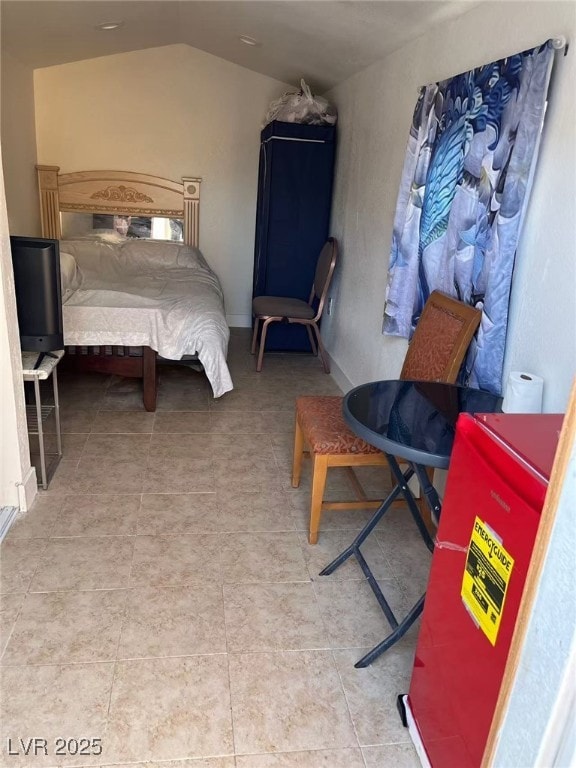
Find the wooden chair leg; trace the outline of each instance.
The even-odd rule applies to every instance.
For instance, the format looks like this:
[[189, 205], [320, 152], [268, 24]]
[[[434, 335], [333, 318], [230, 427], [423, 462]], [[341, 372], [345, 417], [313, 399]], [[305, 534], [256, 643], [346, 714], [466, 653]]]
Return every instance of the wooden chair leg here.
[[317, 454], [313, 456], [313, 469], [312, 488], [309, 533], [309, 542], [312, 546], [317, 543], [319, 529], [322, 512], [322, 505], [327, 476], [328, 462], [328, 456], [323, 454]]
[[322, 360], [323, 367], [326, 374], [330, 374], [330, 366], [328, 358], [324, 347], [321, 338], [319, 330], [316, 324], [313, 322], [312, 327], [314, 330], [317, 340], [319, 353]]
[[300, 484], [302, 462], [304, 446], [304, 436], [301, 428], [296, 418], [295, 425], [294, 444], [293, 455], [292, 487], [297, 488]]
[[257, 339], [260, 321], [260, 318], [256, 317], [254, 319], [254, 328], [252, 340], [251, 351], [252, 356], [256, 353]]
[[311, 346], [313, 354], [316, 356], [318, 355], [318, 351], [317, 347], [312, 330], [309, 324], [306, 324], [306, 328]]
[[261, 372], [263, 361], [263, 357], [265, 349], [265, 343], [268, 326], [275, 318], [267, 318], [263, 323], [262, 327], [257, 364], [256, 368], [257, 372]]

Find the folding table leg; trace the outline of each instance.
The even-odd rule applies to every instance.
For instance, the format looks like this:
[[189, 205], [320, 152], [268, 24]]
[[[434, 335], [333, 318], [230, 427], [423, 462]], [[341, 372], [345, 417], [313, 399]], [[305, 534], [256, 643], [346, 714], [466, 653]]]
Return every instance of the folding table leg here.
[[[426, 525], [421, 515], [419, 507], [412, 492], [405, 481], [406, 473], [402, 473], [395, 456], [387, 455], [388, 462], [393, 475], [398, 483], [401, 487], [401, 492], [423, 540], [431, 553], [434, 548], [434, 544]], [[426, 471], [422, 466], [410, 463], [410, 467], [416, 475], [420, 484], [421, 490], [425, 497], [427, 502], [430, 503], [430, 488], [434, 491], [435, 497], [435, 502], [438, 506], [438, 516], [439, 514], [439, 502], [438, 497], [430, 482]], [[428, 489], [426, 493], [425, 487]]]
[[45, 491], [48, 486], [47, 477], [45, 452], [44, 443], [44, 437], [42, 419], [41, 401], [40, 394], [39, 378], [36, 376], [34, 379], [34, 385], [38, 436], [40, 456], [41, 474], [41, 481], [42, 487]]
[[432, 519], [435, 524], [438, 525], [441, 509], [441, 504], [438, 494], [431, 481], [428, 472], [420, 465], [413, 465], [421, 488], [421, 492], [425, 498], [430, 510]]
[[323, 576], [331, 574], [352, 555], [356, 558], [393, 631], [376, 646], [356, 663], [354, 667], [365, 667], [372, 663], [378, 656], [397, 642], [408, 630], [422, 612], [424, 603], [424, 594], [399, 623], [359, 548], [386, 513], [397, 496], [401, 494], [404, 498], [413, 517], [422, 538], [429, 550], [433, 551], [434, 543], [427, 529], [413, 494], [408, 485], [410, 478], [416, 474], [426, 500], [437, 519], [440, 513], [440, 503], [438, 495], [431, 484], [424, 466], [409, 464], [408, 469], [403, 472], [394, 456], [386, 454], [391, 471], [396, 481], [396, 485], [370, 520], [354, 540], [351, 545], [319, 573]]
[[352, 555], [356, 555], [358, 549], [382, 518], [398, 495], [403, 491], [403, 486], [409, 494], [411, 493], [408, 487], [407, 482], [414, 473], [413, 467], [409, 467], [405, 473], [400, 472], [403, 478], [403, 485], [397, 484], [394, 488], [382, 503], [370, 520], [354, 540], [351, 545], [327, 566], [321, 571], [319, 575], [330, 575], [344, 562]]
[[59, 394], [57, 376], [57, 366], [55, 366], [52, 373], [53, 384], [54, 402], [55, 403], [54, 412], [56, 427], [56, 435], [58, 456], [62, 457], [62, 450], [61, 427], [60, 417]]
[[354, 665], [355, 668], [363, 668], [370, 665], [379, 656], [398, 641], [409, 629], [423, 611], [425, 594], [423, 595], [413, 607], [395, 630], [357, 662]]

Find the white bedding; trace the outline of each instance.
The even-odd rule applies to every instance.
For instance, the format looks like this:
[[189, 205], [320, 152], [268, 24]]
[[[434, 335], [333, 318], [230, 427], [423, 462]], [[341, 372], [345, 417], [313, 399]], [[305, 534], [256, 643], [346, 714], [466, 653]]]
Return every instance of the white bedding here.
[[199, 250], [182, 244], [132, 240], [119, 244], [87, 239], [60, 241], [60, 251], [75, 257], [81, 277], [80, 287], [72, 293], [63, 305], [64, 339], [66, 345], [98, 345], [149, 346], [165, 358], [177, 360], [186, 355], [198, 355], [213, 389], [214, 397], [219, 397], [234, 388], [226, 361], [229, 332], [225, 317], [222, 291], [217, 276], [209, 267]]

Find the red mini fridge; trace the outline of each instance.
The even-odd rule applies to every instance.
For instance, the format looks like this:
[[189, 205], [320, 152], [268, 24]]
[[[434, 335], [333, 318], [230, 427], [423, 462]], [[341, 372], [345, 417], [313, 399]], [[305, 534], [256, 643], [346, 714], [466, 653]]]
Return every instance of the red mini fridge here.
[[408, 696], [403, 699], [408, 725], [422, 764], [434, 768], [480, 768], [502, 680], [563, 418], [559, 415], [490, 414], [473, 416], [463, 413], [458, 422], [434, 552]]

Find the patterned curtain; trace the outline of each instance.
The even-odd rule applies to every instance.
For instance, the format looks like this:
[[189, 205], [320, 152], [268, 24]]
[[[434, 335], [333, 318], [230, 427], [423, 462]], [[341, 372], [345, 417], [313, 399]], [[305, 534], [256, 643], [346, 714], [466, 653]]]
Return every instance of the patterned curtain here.
[[422, 88], [414, 112], [395, 215], [383, 329], [383, 333], [410, 338], [431, 290], [437, 289], [484, 310], [479, 331], [468, 352], [466, 377], [468, 384], [500, 394], [511, 282], [516, 248], [534, 171], [554, 53], [550, 43], [541, 46]]

